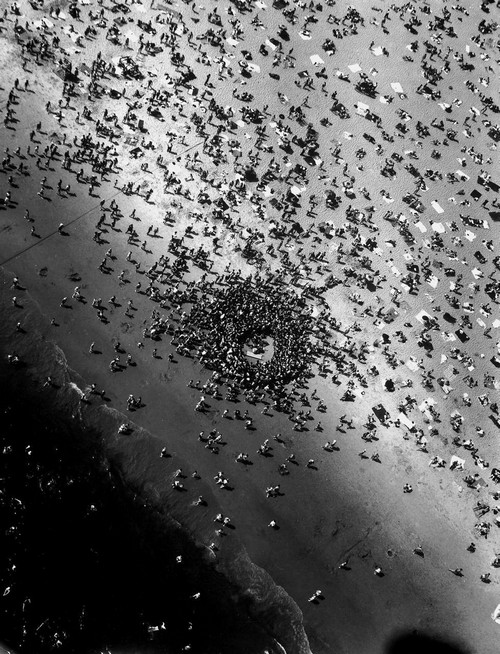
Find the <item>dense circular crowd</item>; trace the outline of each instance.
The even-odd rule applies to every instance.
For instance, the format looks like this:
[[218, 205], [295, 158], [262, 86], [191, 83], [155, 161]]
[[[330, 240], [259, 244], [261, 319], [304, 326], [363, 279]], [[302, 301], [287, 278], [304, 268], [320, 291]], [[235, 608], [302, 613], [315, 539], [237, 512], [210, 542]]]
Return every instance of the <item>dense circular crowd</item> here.
[[[298, 294], [275, 286], [269, 279], [249, 276], [245, 279], [232, 280], [213, 289], [213, 295], [200, 288], [190, 314], [185, 315], [182, 330], [197, 347], [196, 353], [206, 366], [223, 374], [246, 389], [282, 389], [288, 382], [304, 377], [314, 356], [314, 349], [309, 337], [310, 315], [305, 302]], [[266, 345], [274, 350], [269, 360], [263, 358]]]

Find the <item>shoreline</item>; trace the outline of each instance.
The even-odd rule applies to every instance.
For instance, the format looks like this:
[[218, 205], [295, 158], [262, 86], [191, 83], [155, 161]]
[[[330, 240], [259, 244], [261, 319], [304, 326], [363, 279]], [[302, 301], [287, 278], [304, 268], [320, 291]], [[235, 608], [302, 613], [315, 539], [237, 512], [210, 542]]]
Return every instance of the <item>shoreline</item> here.
[[[225, 541], [223, 546], [214, 554], [203, 545], [213, 528], [213, 522], [202, 508], [203, 516], [190, 519], [184, 497], [180, 502], [178, 492], [170, 490], [165, 478], [166, 462], [168, 479], [176, 469], [185, 467], [185, 463], [176, 455], [159, 460], [156, 444], [158, 440], [119, 411], [102, 403], [82, 412], [83, 405], [79, 401], [87, 384], [68, 366], [65, 355], [58, 346], [42, 339], [40, 333], [32, 332], [23, 341], [23, 350], [16, 349], [25, 365], [19, 368], [2, 365], [4, 382], [6, 372], [19, 389], [24, 386], [16, 378], [25, 376], [32, 383], [23, 390], [28, 397], [33, 391], [40, 402], [47, 389], [36, 392], [35, 387], [40, 385], [46, 375], [65, 380], [57, 389], [48, 389], [51, 394], [49, 401], [61, 421], [73, 420], [78, 433], [94, 432], [105, 467], [109, 466], [121, 480], [127, 493], [131, 493], [135, 500], [147, 506], [150, 513], [158, 519], [158, 527], [163, 521], [167, 533], [173, 528], [180, 529], [199, 552], [205, 565], [224, 577], [234, 588], [230, 602], [235, 602], [234, 606], [245, 605], [257, 629], [262, 629], [276, 640], [276, 654], [286, 650], [288, 654], [309, 654], [310, 650], [301, 622], [302, 616], [292, 599], [279, 587], [265, 571], [253, 564], [236, 535]], [[206, 484], [200, 480], [197, 490], [206, 499], [210, 514], [218, 512], [216, 499]], [[5, 324], [0, 337], [0, 349], [3, 361], [11, 349], [5, 337]], [[124, 421], [133, 425], [133, 434], [124, 436], [118, 435], [117, 429]], [[26, 293], [25, 302], [33, 323], [33, 314], [38, 313], [38, 309]], [[37, 352], [35, 363], [29, 360]], [[287, 646], [279, 645], [278, 638]], [[40, 314], [38, 318], [41, 322], [45, 320]], [[43, 362], [43, 371], [37, 366]], [[2, 276], [7, 275], [2, 269]]]

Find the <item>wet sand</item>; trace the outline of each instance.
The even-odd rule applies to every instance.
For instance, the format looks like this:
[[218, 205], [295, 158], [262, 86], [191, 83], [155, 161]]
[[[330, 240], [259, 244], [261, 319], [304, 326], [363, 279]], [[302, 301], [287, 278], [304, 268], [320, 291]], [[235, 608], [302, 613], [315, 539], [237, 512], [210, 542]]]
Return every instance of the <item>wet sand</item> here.
[[[270, 634], [277, 636], [283, 627], [290, 634], [295, 620], [298, 629], [294, 646], [300, 647], [300, 614], [266, 574], [251, 564], [236, 535], [218, 560], [202, 541], [213, 533], [213, 514], [218, 505], [208, 485], [201, 479], [194, 490], [205, 497], [206, 504], [193, 511], [194, 493], [179, 494], [171, 490], [169, 479], [184, 461], [176, 456], [160, 459], [152, 436], [139, 428], [125, 440], [117, 435], [117, 428], [125, 416], [104, 406], [81, 405], [79, 389], [82, 384], [80, 377], [68, 368], [63, 353], [33, 330], [21, 346], [23, 362], [18, 368], [2, 364], [1, 377], [5, 392], [2, 408], [5, 423], [6, 473], [10, 480], [4, 494], [11, 495], [16, 484], [25, 514], [22, 520], [23, 531], [39, 531], [39, 539], [49, 541], [42, 556], [30, 539], [9, 548], [9, 557], [21, 571], [21, 575], [13, 574], [2, 610], [6, 614], [30, 597], [30, 626], [39, 612], [63, 626], [77, 619], [77, 607], [89, 603], [96, 616], [87, 618], [81, 638], [76, 634], [79, 651], [89, 652], [106, 644], [114, 652], [138, 639], [133, 651], [150, 652], [147, 640], [154, 639], [153, 651], [165, 651], [165, 645], [175, 652], [188, 642], [199, 651], [282, 651]], [[34, 498], [31, 489], [22, 489], [22, 478], [35, 466], [49, 498], [37, 525], [33, 516], [37, 502], [43, 505], [43, 498]], [[37, 557], [45, 557], [39, 576], [54, 576], [51, 591], [44, 590], [44, 583], [25, 569]], [[27, 628], [27, 637], [22, 639], [22, 649], [45, 646], [51, 652], [49, 622], [45, 642]], [[38, 382], [48, 374], [60, 378], [56, 394], [39, 393]], [[167, 634], [147, 635], [146, 626], [167, 622]], [[78, 530], [90, 528], [94, 543], [78, 543]], [[75, 633], [69, 633], [63, 643], [64, 651], [75, 651]], [[32, 305], [27, 323], [42, 324], [43, 319]], [[76, 565], [78, 569], [69, 587], [64, 587], [67, 571]], [[107, 597], [113, 620], [96, 605]], [[64, 616], [56, 613], [58, 604], [67, 592]], [[188, 598], [199, 591], [203, 596], [199, 606]], [[114, 562], [112, 548], [121, 548], [120, 539], [127, 539]], [[50, 507], [50, 496], [60, 497], [60, 506]], [[84, 526], [94, 513], [100, 525]], [[60, 531], [59, 539], [51, 543], [55, 524]], [[27, 563], [20, 552], [34, 550]], [[17, 428], [21, 442], [9, 441]], [[222, 632], [213, 629], [214, 622], [225, 626]], [[101, 532], [106, 524], [110, 524], [110, 535]], [[60, 541], [68, 543], [57, 555]], [[191, 635], [186, 628], [191, 621], [194, 630]], [[4, 636], [16, 640], [11, 629]], [[130, 607], [122, 593], [130, 594]], [[5, 528], [12, 527], [4, 514]], [[0, 337], [5, 348], [5, 329]], [[54, 602], [53, 613], [46, 605]], [[219, 597], [215, 608], [212, 597]], [[175, 562], [182, 555], [182, 565]]]
[[[71, 388], [61, 389], [56, 407], [42, 395], [31, 396], [36, 369], [32, 364], [14, 375], [2, 365], [1, 376], [4, 391], [1, 399], [2, 433], [2, 523], [6, 528], [4, 559], [0, 573], [3, 591], [0, 607], [5, 641], [18, 643], [19, 651], [62, 652], [177, 652], [190, 643], [195, 650], [215, 652], [281, 651], [268, 632], [247, 614], [251, 603], [238, 593], [238, 588], [214, 569], [202, 548], [197, 547], [184, 528], [148, 493], [136, 487], [123, 474], [133, 465], [120, 466], [133, 456], [122, 446], [121, 453], [107, 456], [103, 444], [111, 438], [106, 420], [93, 415], [93, 427], [70, 412], [75, 409], [75, 392]], [[224, 632], [213, 630], [213, 624], [224, 624]], [[217, 593], [217, 604], [210, 599]]]

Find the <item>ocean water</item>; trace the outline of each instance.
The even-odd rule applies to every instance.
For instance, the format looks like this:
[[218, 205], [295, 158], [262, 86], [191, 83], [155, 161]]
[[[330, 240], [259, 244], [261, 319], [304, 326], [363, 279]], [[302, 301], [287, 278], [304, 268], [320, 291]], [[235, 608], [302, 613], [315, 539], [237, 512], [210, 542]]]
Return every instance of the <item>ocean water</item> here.
[[[0, 521], [2, 552], [0, 563], [0, 641], [21, 653], [71, 652], [76, 653], [110, 652], [120, 654], [188, 651], [210, 653], [280, 651], [279, 647], [260, 626], [249, 618], [244, 602], [237, 598], [234, 588], [206, 562], [181, 529], [167, 528], [153, 508], [128, 489], [119, 470], [115, 470], [103, 456], [98, 433], [85, 432], [79, 423], [61, 415], [43, 396], [31, 393], [18, 368], [13, 376], [10, 370], [1, 375], [0, 414]], [[175, 560], [181, 552], [183, 563]], [[196, 593], [201, 593], [199, 600], [191, 597]]]
[[[52, 330], [38, 303], [25, 291], [23, 298], [23, 333], [15, 329], [19, 314], [11, 311], [11, 274], [0, 271], [0, 432], [0, 535], [0, 644], [18, 652], [109, 652], [113, 654], [161, 652], [246, 653], [311, 654], [301, 611], [295, 602], [261, 567], [254, 565], [236, 532], [222, 541], [216, 555], [205, 546], [214, 533], [213, 517], [220, 509], [209, 485], [201, 479], [183, 495], [171, 489], [174, 470], [190, 468], [180, 453], [163, 460], [157, 455], [163, 441], [135, 425], [132, 438], [117, 435], [118, 425], [132, 418], [94, 398], [84, 407], [79, 399], [89, 383], [68, 366], [66, 354], [51, 339]], [[8, 365], [7, 354], [18, 353], [22, 363], [18, 366]], [[194, 510], [192, 503], [202, 493], [208, 507]], [[54, 388], [43, 386], [48, 374], [57, 382]]]

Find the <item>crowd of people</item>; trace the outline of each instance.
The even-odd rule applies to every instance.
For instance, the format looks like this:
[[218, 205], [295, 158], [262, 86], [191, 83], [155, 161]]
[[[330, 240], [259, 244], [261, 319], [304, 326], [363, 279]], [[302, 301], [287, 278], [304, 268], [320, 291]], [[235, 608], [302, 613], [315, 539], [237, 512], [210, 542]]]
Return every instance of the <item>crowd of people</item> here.
[[[307, 303], [297, 295], [287, 292], [259, 277], [239, 280], [238, 274], [233, 272], [224, 278], [215, 286], [210, 282], [200, 282], [197, 286], [192, 310], [181, 321], [179, 343], [182, 347], [189, 349], [197, 346], [197, 356], [204, 365], [219, 372], [242, 388], [255, 392], [264, 389], [282, 394], [290, 380], [301, 379], [309, 367], [313, 354], [309, 334], [311, 320], [309, 312], [302, 313]], [[269, 361], [261, 361], [266, 347], [266, 338], [273, 339], [273, 354]], [[253, 364], [247, 352], [251, 345], [250, 354], [256, 358]]]
[[[207, 381], [188, 384], [201, 394], [194, 407], [202, 414], [208, 411], [206, 396], [231, 403], [241, 396], [265, 415], [272, 411], [288, 414], [294, 432], [304, 430], [330, 408], [312, 387], [314, 375], [329, 382], [331, 396], [357, 405], [355, 424], [365, 444], [378, 440], [377, 429], [399, 429], [430, 457], [429, 466], [465, 471], [464, 484], [479, 490], [500, 482], [493, 441], [500, 423], [498, 402], [500, 354], [496, 308], [500, 299], [500, 255], [496, 255], [500, 187], [495, 178], [498, 161], [498, 28], [491, 0], [472, 13], [462, 5], [405, 2], [363, 10], [335, 3], [276, 0], [271, 4], [239, 0], [203, 7], [185, 0], [176, 8], [153, 0], [150, 5], [132, 1], [96, 8], [72, 1], [67, 9], [44, 7], [44, 2], [13, 3], [3, 10], [0, 31], [22, 59], [22, 74], [7, 84], [3, 110], [2, 209], [10, 213], [21, 208], [34, 245], [51, 237], [70, 236], [81, 216], [69, 216], [57, 225], [46, 225], [44, 202], [83, 192], [100, 203], [93, 238], [100, 276], [116, 274], [117, 294], [135, 288], [135, 297], [127, 296], [125, 317], [142, 316], [141, 334], [130, 352], [118, 343], [108, 369], [113, 373], [134, 365], [149, 338], [156, 359], [160, 350], [195, 359], [211, 372]], [[350, 56], [349, 43], [365, 31], [374, 37], [366, 48], [389, 72], [355, 63], [341, 70], [336, 64]], [[486, 538], [498, 521], [498, 491], [478, 501], [477, 538]], [[40, 65], [56, 72], [60, 79], [44, 106], [33, 76]], [[97, 297], [89, 304], [105, 326], [123, 299], [114, 295], [106, 302]], [[60, 307], [86, 302], [80, 283], [60, 301]], [[39, 183], [37, 212], [21, 205], [32, 183]], [[36, 100], [45, 116], [25, 124], [24, 107]], [[217, 431], [198, 440], [218, 455], [222, 437]], [[380, 388], [381, 404], [372, 407], [363, 402], [367, 389]], [[445, 453], [438, 436], [449, 427], [457, 434]], [[234, 415], [252, 430], [257, 416], [236, 409]], [[131, 392], [125, 406], [131, 412], [146, 405]], [[363, 450], [359, 456], [381, 464], [380, 452]], [[279, 483], [264, 488], [268, 499], [281, 495]], [[330, 453], [339, 448], [335, 439], [317, 446]], [[399, 66], [406, 83], [387, 82]], [[21, 310], [17, 278], [12, 310]], [[276, 469], [286, 476], [293, 454]], [[248, 464], [250, 455], [241, 451], [235, 461]], [[389, 32], [404, 49], [385, 43]], [[146, 318], [143, 299], [150, 301], [152, 314]], [[223, 489], [229, 485], [222, 473], [216, 482]], [[184, 483], [174, 478], [173, 489], [184, 490]], [[270, 447], [267, 441], [258, 451], [265, 457]], [[298, 58], [310, 42], [310, 57]], [[414, 486], [405, 482], [402, 492], [411, 494]], [[337, 431], [347, 429], [343, 415]], [[55, 169], [56, 190], [49, 184]]]

